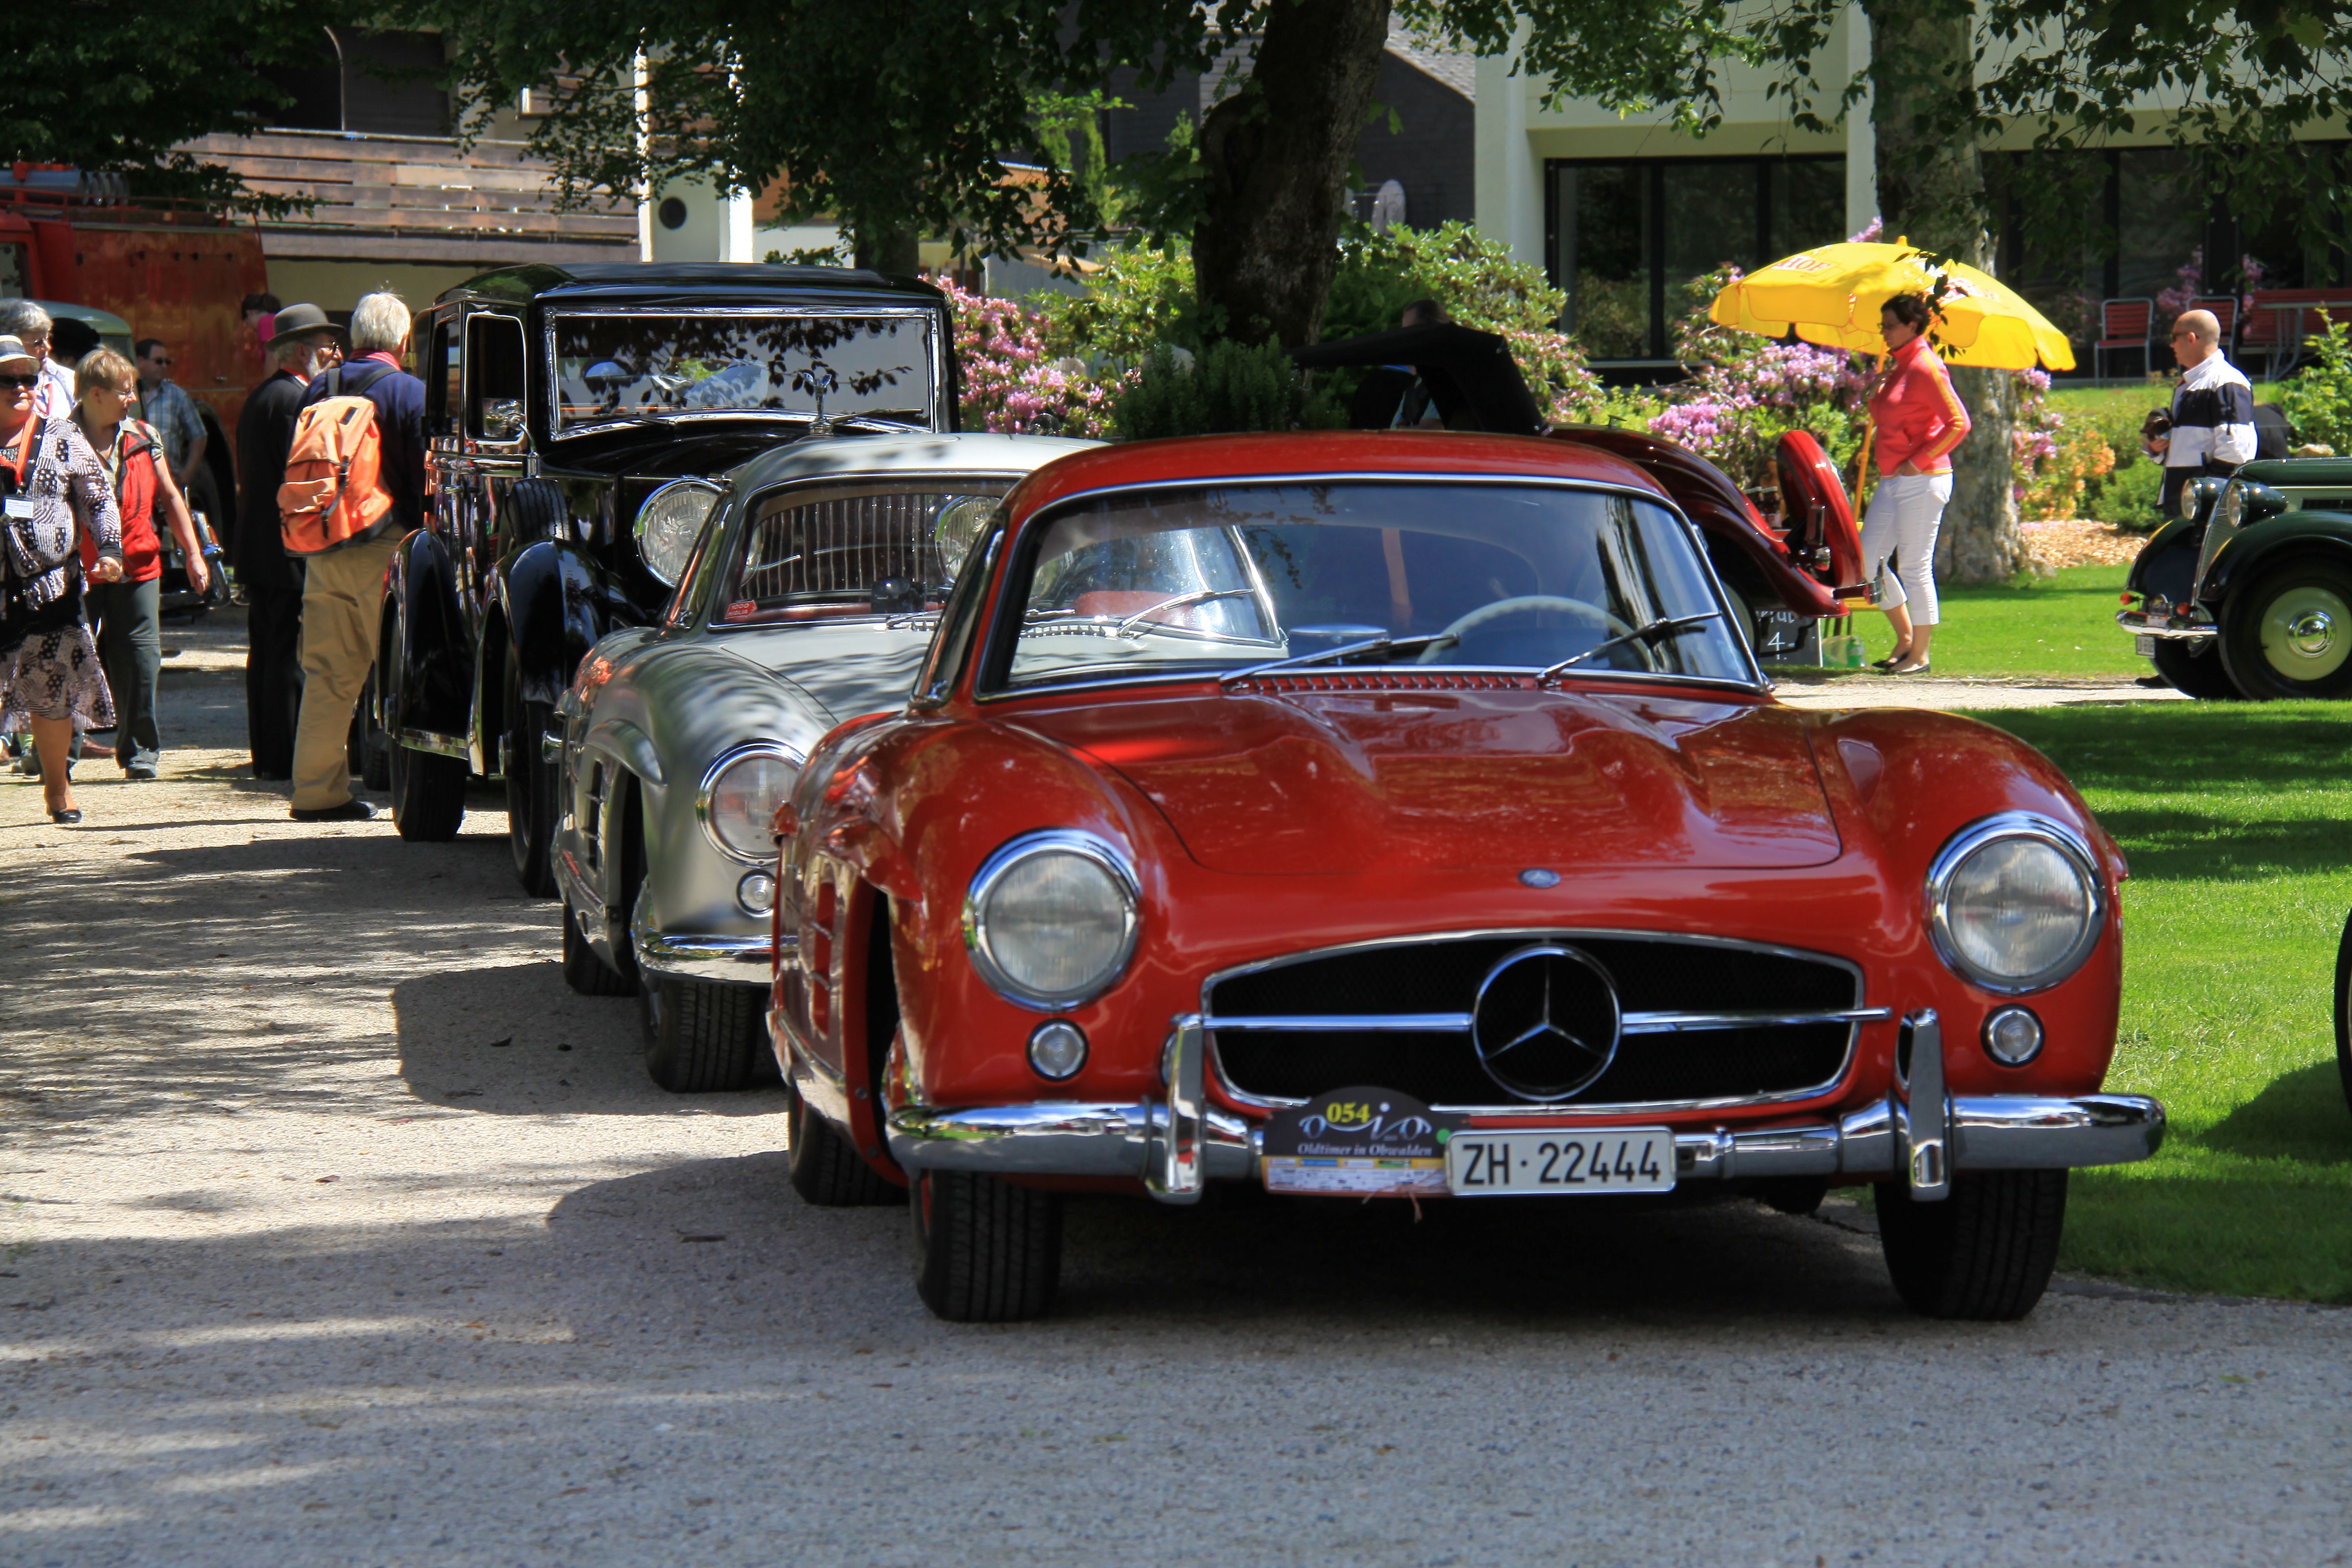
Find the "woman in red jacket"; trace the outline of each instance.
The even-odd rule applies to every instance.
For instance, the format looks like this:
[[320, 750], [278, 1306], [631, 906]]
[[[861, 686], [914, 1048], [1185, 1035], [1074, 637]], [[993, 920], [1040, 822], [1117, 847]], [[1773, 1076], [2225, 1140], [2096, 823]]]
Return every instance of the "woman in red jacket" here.
[[1895, 647], [1878, 666], [1899, 675], [1928, 671], [1930, 642], [1939, 616], [1933, 571], [1937, 531], [1953, 484], [1950, 456], [1969, 433], [1971, 419], [1951, 387], [1948, 374], [1925, 337], [1931, 309], [1924, 294], [1892, 298], [1882, 310], [1882, 332], [1891, 354], [1869, 402], [1879, 478], [1861, 532], [1862, 552], [1875, 604], [1887, 614], [1895, 636]]

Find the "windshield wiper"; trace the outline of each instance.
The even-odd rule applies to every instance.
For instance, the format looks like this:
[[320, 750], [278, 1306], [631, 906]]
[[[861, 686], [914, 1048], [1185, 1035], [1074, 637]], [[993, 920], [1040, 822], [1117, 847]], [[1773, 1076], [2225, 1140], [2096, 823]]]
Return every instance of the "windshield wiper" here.
[[1218, 590], [1198, 590], [1174, 595], [1152, 605], [1121, 620], [1114, 629], [1114, 635], [1122, 637], [1130, 636], [1133, 628], [1160, 611], [1239, 597], [1255, 597], [1255, 590], [1244, 587]]
[[1265, 674], [1313, 666], [1363, 655], [1446, 646], [1459, 642], [1458, 637], [1451, 633], [1435, 633], [1400, 638], [1381, 637], [1286, 658], [1230, 672], [1219, 678], [1221, 685], [1228, 685]]
[[1548, 687], [1559, 676], [1570, 669], [1614, 648], [1638, 643], [1643, 644], [1677, 635], [1708, 622], [1722, 619], [1722, 612], [1713, 610], [1686, 616], [1660, 619], [1623, 634], [1610, 637], [1578, 654], [1547, 668], [1535, 678], [1538, 687]]

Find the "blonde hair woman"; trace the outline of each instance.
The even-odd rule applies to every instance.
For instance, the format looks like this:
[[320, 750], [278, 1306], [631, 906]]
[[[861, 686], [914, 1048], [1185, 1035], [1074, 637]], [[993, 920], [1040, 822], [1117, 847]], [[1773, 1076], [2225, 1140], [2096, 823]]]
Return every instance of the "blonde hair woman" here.
[[[152, 426], [126, 416], [138, 395], [137, 368], [119, 353], [101, 347], [84, 357], [75, 369], [79, 396], [73, 421], [99, 458], [118, 499], [124, 571], [122, 580], [92, 587], [87, 596], [99, 651], [116, 709], [115, 759], [131, 781], [155, 779], [162, 749], [155, 709], [161, 665], [160, 596], [163, 553], [156, 520], [164, 520], [187, 563], [189, 586], [201, 595], [207, 583], [206, 566], [187, 503], [172, 477], [160, 436]], [[82, 553], [86, 569], [94, 563], [93, 549], [86, 541]]]

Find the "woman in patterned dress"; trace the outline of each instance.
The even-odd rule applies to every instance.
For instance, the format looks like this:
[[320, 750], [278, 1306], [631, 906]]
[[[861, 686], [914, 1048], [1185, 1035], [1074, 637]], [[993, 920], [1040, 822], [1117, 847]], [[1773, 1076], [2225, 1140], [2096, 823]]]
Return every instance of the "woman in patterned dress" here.
[[83, 616], [83, 569], [77, 546], [82, 534], [93, 541], [98, 554], [89, 576], [101, 583], [119, 581], [124, 569], [117, 507], [100, 459], [68, 417], [46, 418], [37, 412], [35, 395], [41, 365], [18, 339], [0, 335], [0, 731], [31, 728], [39, 758], [46, 804], [54, 822], [69, 825], [82, 819], [71, 790], [69, 752], [75, 730], [104, 729], [115, 720], [93, 638]]

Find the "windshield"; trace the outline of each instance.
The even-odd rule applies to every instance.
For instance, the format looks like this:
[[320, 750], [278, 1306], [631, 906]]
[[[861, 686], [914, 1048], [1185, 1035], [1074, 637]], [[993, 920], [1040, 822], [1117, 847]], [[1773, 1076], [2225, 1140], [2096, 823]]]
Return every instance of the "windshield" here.
[[1662, 506], [1624, 494], [1541, 484], [1352, 483], [1234, 485], [1107, 499], [1064, 512], [1046, 524], [1024, 572], [1017, 557], [1011, 600], [1024, 616], [1001, 681], [1011, 689], [1125, 675], [1218, 673], [1384, 641], [1391, 644], [1341, 656], [1346, 659], [1542, 671], [1587, 655], [1562, 676], [1627, 672], [1752, 680], [1737, 636], [1720, 617], [1699, 554], [1681, 523]]
[[965, 555], [1014, 479], [1010, 476], [963, 477], [931, 474], [895, 481], [831, 482], [789, 488], [758, 501], [736, 547], [719, 619], [725, 625], [856, 613], [913, 613], [939, 607]]
[[930, 429], [936, 400], [933, 312], [910, 308], [903, 311], [827, 315], [716, 312], [694, 315], [557, 311], [552, 318], [556, 433], [648, 417], [688, 418], [757, 413], [862, 419], [904, 427]]

